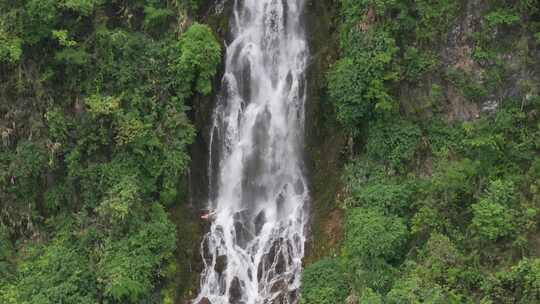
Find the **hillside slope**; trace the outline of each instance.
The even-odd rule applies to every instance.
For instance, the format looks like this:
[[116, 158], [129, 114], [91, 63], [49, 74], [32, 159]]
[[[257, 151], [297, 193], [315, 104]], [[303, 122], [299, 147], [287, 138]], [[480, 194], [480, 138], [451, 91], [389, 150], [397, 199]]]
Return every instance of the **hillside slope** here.
[[[540, 7], [536, 1], [405, 1], [344, 0], [332, 4], [339, 8], [339, 57], [326, 73], [328, 99], [337, 120], [349, 138], [342, 147], [348, 158], [341, 180], [341, 191], [333, 194], [333, 213], [325, 215], [331, 221], [314, 242], [344, 235], [331, 250], [314, 248], [315, 263], [310, 263], [305, 272], [302, 303], [470, 303], [538, 303], [540, 299], [540, 254], [538, 226], [540, 202], [540, 110], [539, 81]], [[320, 208], [315, 197], [315, 208]]]

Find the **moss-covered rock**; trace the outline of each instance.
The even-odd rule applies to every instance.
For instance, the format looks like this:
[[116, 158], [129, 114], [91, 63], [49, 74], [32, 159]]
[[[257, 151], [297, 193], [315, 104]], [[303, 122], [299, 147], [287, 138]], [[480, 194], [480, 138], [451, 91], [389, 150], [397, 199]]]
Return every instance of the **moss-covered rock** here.
[[310, 183], [311, 201], [310, 231], [306, 248], [305, 264], [310, 264], [320, 258], [337, 254], [339, 250], [340, 240], [342, 236], [342, 222], [343, 214], [338, 205], [341, 182], [341, 169], [347, 156], [347, 136], [336, 121], [334, 107], [328, 97], [326, 75], [330, 67], [338, 57], [338, 5], [336, 1], [327, 0], [323, 1], [310, 0], [306, 4], [306, 26], [311, 55], [310, 65], [307, 72], [308, 98], [306, 109], [306, 150], [308, 175]]

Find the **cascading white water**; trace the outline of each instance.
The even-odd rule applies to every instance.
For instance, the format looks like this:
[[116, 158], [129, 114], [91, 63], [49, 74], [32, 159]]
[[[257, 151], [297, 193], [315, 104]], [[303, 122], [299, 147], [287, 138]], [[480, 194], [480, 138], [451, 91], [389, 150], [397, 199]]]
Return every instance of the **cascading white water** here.
[[227, 48], [226, 68], [222, 83], [222, 91], [215, 110], [211, 135], [209, 171], [210, 187], [209, 207], [215, 211], [210, 229], [201, 246], [201, 250], [205, 267], [201, 279], [201, 291], [193, 303], [231, 304], [296, 303], [300, 279], [305, 237], [306, 207], [308, 200], [308, 187], [302, 168], [305, 91], [305, 71], [309, 54], [302, 23], [304, 0], [235, 0], [232, 27], [233, 40]]

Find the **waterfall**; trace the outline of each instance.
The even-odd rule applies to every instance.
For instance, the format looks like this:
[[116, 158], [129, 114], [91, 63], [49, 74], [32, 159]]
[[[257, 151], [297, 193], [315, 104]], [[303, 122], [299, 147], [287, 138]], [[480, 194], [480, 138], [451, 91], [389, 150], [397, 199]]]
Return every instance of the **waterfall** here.
[[201, 275], [201, 290], [194, 303], [231, 304], [257, 304], [261, 303], [292, 304], [297, 302], [304, 248], [308, 195], [308, 186], [303, 170], [304, 111], [306, 95], [305, 71], [309, 54], [302, 19], [305, 0], [235, 0], [231, 19], [232, 41], [227, 47], [226, 64], [222, 87], [214, 113], [209, 152], [209, 207], [212, 211], [210, 230], [201, 244], [204, 269]]

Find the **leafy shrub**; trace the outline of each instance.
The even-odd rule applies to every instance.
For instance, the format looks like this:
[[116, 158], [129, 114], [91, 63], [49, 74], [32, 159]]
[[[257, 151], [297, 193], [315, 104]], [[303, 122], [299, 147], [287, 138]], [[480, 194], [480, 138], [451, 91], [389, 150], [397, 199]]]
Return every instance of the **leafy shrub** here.
[[106, 222], [113, 224], [121, 223], [125, 221], [133, 210], [132, 209], [136, 208], [138, 203], [140, 203], [140, 191], [137, 185], [135, 178], [129, 176], [125, 176], [109, 190], [105, 198], [96, 209], [101, 218]]
[[345, 251], [347, 256], [367, 260], [371, 258], [380, 257], [390, 260], [396, 257], [400, 252], [399, 250], [404, 243], [407, 237], [407, 229], [402, 219], [395, 216], [386, 216], [379, 211], [371, 208], [352, 208], [347, 214], [345, 244]]
[[348, 288], [344, 270], [339, 262], [335, 259], [323, 259], [309, 266], [304, 270], [302, 280], [302, 290], [300, 303], [305, 304], [339, 304], [344, 303], [348, 293]]
[[474, 216], [472, 222], [472, 226], [479, 234], [483, 239], [494, 241], [500, 238], [511, 235], [516, 229], [514, 221], [515, 213], [510, 207], [515, 196], [513, 183], [500, 180], [494, 180], [490, 185], [485, 196], [479, 202], [472, 205], [473, 212]]
[[369, 208], [353, 208], [347, 212], [346, 231], [344, 245], [344, 255], [352, 273], [356, 289], [369, 288], [379, 292], [383, 292], [387, 290], [391, 284], [391, 282], [396, 273], [390, 262], [397, 259], [406, 240], [408, 232], [404, 222], [401, 218], [394, 216], [386, 216], [379, 211]]
[[464, 257], [453, 242], [445, 235], [433, 232], [424, 247], [420, 252], [419, 257], [419, 264], [415, 270], [416, 275], [427, 281], [446, 285], [456, 283], [460, 271], [459, 267], [464, 263]]
[[465, 199], [472, 196], [475, 193], [476, 189], [474, 188], [475, 180], [478, 174], [477, 169], [478, 164], [470, 159], [465, 158], [458, 161], [441, 162], [434, 173], [429, 186], [429, 191], [436, 196], [445, 198], [440, 202], [443, 206], [456, 200]]
[[404, 76], [406, 81], [418, 81], [423, 75], [431, 70], [436, 66], [438, 62], [437, 58], [433, 55], [429, 53], [423, 51], [415, 47], [410, 47], [405, 50], [404, 56], [403, 54]]
[[437, 166], [430, 179], [423, 183], [419, 193], [425, 193], [425, 196], [420, 196], [415, 204], [417, 209], [416, 213], [412, 219], [412, 231], [415, 233], [425, 234], [429, 235], [431, 231], [459, 233], [464, 228], [462, 208], [469, 205], [473, 201], [476, 190], [476, 180], [478, 176], [477, 165], [478, 164], [468, 159], [463, 159], [459, 161], [441, 161]]
[[0, 63], [6, 62], [10, 63], [14, 63], [18, 61], [22, 55], [22, 40], [16, 37], [12, 37], [5, 32], [0, 28]]
[[157, 8], [151, 5], [146, 5], [144, 9], [145, 16], [143, 22], [143, 28], [148, 31], [153, 31], [157, 32], [161, 30], [165, 30], [169, 23], [168, 22], [171, 17], [174, 16], [174, 12], [167, 8]]
[[473, 222], [473, 226], [478, 233], [484, 238], [488, 240], [496, 240], [499, 238], [507, 236], [514, 231], [513, 221], [513, 217], [509, 209], [505, 206], [499, 203], [487, 200], [482, 200], [472, 206], [474, 215]]
[[159, 267], [172, 253], [175, 248], [175, 226], [168, 220], [167, 215], [160, 205], [155, 204], [146, 210], [147, 216], [137, 219], [135, 229], [121, 239], [109, 239], [105, 241], [103, 253], [97, 267], [97, 273], [104, 287], [104, 293], [109, 299], [121, 302], [135, 303], [149, 293], [154, 286], [154, 279], [158, 273]]
[[417, 148], [421, 134], [420, 128], [413, 123], [403, 120], [398, 121], [386, 122], [378, 122], [370, 127], [367, 143], [367, 155], [374, 160], [382, 161], [390, 165], [390, 167], [399, 171], [403, 170], [406, 163], [411, 160]]
[[87, 16], [93, 13], [94, 9], [104, 1], [102, 0], [63, 0], [65, 1], [61, 1], [61, 5], [66, 8], [78, 13], [84, 16]]
[[64, 115], [62, 112], [56, 109], [51, 109], [45, 114], [45, 118], [46, 118], [49, 131], [50, 137], [54, 140], [61, 143], [67, 141], [68, 129], [68, 124]]
[[[12, 244], [8, 234], [8, 229], [4, 225], [0, 224], [0, 285], [5, 284], [9, 277], [11, 265], [10, 261], [14, 252]], [[1, 287], [0, 290], [1, 292]]]
[[177, 6], [193, 11], [197, 11], [201, 4], [202, 4], [202, 0], [174, 0], [174, 4], [175, 2]]
[[520, 16], [511, 10], [507, 9], [498, 9], [490, 13], [485, 16], [485, 19], [489, 27], [494, 28], [500, 26], [509, 26], [514, 24], [520, 21]]
[[363, 290], [359, 299], [359, 303], [364, 304], [383, 304], [383, 297], [372, 290], [372, 289], [368, 288]]
[[354, 190], [354, 188], [373, 182], [383, 182], [388, 177], [385, 169], [382, 165], [364, 157], [354, 159], [347, 163], [345, 168], [343, 178], [345, 183], [349, 189]]
[[416, 28], [416, 36], [421, 40], [432, 41], [438, 39], [443, 40], [447, 35], [449, 27], [458, 15], [459, 5], [459, 1], [445, 0], [421, 0], [417, 1], [414, 1], [419, 18], [419, 22]]
[[469, 303], [463, 297], [436, 284], [426, 284], [417, 277], [411, 277], [399, 280], [388, 294], [385, 302], [391, 304], [414, 303], [445, 304], [456, 304]]
[[369, 8], [373, 8], [378, 15], [383, 15], [388, 10], [392, 8], [397, 4], [398, 0], [342, 0], [342, 13], [346, 16], [348, 20], [358, 20], [362, 13], [366, 13]]
[[23, 18], [24, 29], [22, 38], [24, 42], [32, 45], [38, 43], [40, 40], [45, 38], [52, 34], [52, 30], [59, 21], [59, 17], [60, 13], [58, 7], [58, 1], [54, 0], [28, 0], [24, 6], [24, 20]]
[[508, 270], [504, 270], [497, 273], [495, 277], [488, 279], [483, 287], [486, 296], [484, 300], [494, 303], [513, 303], [528, 304], [537, 303], [540, 298], [540, 259], [522, 259], [519, 263]]
[[212, 31], [208, 26], [196, 23], [191, 26], [182, 36], [179, 43], [180, 55], [177, 62], [177, 69], [181, 76], [187, 80], [187, 83], [194, 83], [196, 92], [207, 95], [211, 92], [212, 79], [217, 72], [217, 66], [221, 59], [221, 47], [214, 37]]
[[77, 243], [68, 235], [61, 235], [48, 245], [40, 245], [28, 247], [26, 255], [18, 268], [19, 272], [16, 280], [10, 283], [14, 286], [13, 295], [16, 303], [38, 303], [42, 304], [65, 303], [73, 303], [90, 304], [95, 302], [97, 288], [96, 283], [96, 278], [91, 268], [91, 262], [81, 249], [73, 245]]
[[471, 101], [478, 102], [482, 101], [488, 95], [488, 91], [485, 84], [483, 80], [479, 80], [475, 78], [472, 74], [452, 67], [447, 70], [445, 76], [460, 90], [464, 97]]
[[439, 119], [431, 120], [427, 127], [427, 134], [426, 136], [429, 142], [431, 153], [438, 158], [444, 159], [449, 157], [453, 153], [458, 153], [461, 147], [461, 142], [463, 135], [463, 129], [459, 126], [448, 125], [447, 123]]
[[93, 95], [86, 98], [85, 102], [88, 108], [88, 112], [95, 116], [105, 116], [115, 114], [120, 108], [120, 99], [110, 96], [105, 96]]
[[67, 196], [69, 192], [64, 183], [59, 183], [52, 187], [45, 192], [44, 206], [50, 214], [54, 214], [61, 210], [69, 210], [70, 205]]
[[396, 111], [396, 105], [387, 88], [386, 83], [396, 78], [396, 74], [391, 69], [391, 64], [397, 51], [394, 39], [390, 37], [383, 29], [368, 33], [351, 32], [352, 40], [359, 42], [343, 46], [347, 57], [339, 60], [328, 75], [329, 89], [330, 96], [337, 107], [337, 119], [354, 134], [358, 135], [358, 127], [372, 119], [376, 113], [382, 114]]
[[353, 186], [352, 193], [354, 204], [351, 206], [358, 207], [366, 207], [380, 210], [386, 214], [393, 214], [404, 215], [406, 211], [412, 202], [412, 198], [414, 191], [411, 186], [413, 185], [403, 182], [388, 182], [386, 183], [373, 182], [365, 184]]

